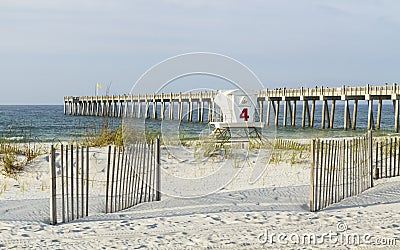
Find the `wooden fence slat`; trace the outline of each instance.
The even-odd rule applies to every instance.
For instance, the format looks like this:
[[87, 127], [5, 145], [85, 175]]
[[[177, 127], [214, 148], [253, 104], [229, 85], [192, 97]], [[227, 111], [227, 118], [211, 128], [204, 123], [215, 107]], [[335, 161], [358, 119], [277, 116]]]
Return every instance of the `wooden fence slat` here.
[[330, 179], [330, 194], [329, 203], [332, 204], [334, 203], [335, 187], [335, 172], [337, 165], [336, 161], [337, 159], [337, 142], [335, 139], [332, 143], [332, 155], [333, 155], [331, 168]]
[[397, 173], [395, 173], [395, 176], [399, 176], [400, 174], [400, 139], [399, 139], [397, 144], [396, 145], [397, 162]]
[[348, 144], [349, 144], [348, 140], [345, 140], [344, 143], [344, 155], [345, 153], [343, 164], [343, 198], [346, 198], [348, 195], [348, 182], [349, 166], [348, 168], [349, 162], [349, 155]]
[[389, 162], [389, 176], [392, 176], [392, 145], [393, 147], [392, 142], [392, 138], [391, 136], [389, 140], [390, 140], [389, 148], [390, 146], [389, 155], [390, 155]]
[[156, 150], [156, 139], [153, 139], [152, 142], [152, 150], [151, 167], [151, 180], [150, 185], [151, 183], [151, 201], [155, 201], [156, 193], [155, 185], [156, 171], [156, 158], [155, 154]]
[[86, 147], [86, 216], [90, 215], [89, 214], [89, 167], [90, 169], [89, 164], [89, 147]]
[[147, 144], [147, 163], [145, 167], [146, 176], [145, 183], [145, 197], [144, 202], [149, 201], [149, 191], [151, 187], [150, 186], [149, 180], [150, 174], [151, 155], [151, 144]]
[[314, 204], [316, 203], [314, 202], [315, 188], [314, 175], [316, 162], [315, 149], [315, 144], [316, 140], [312, 138], [311, 143], [311, 157], [310, 176], [310, 191], [309, 204], [310, 210], [311, 212], [315, 211]]
[[335, 180], [337, 168], [338, 166], [337, 160], [338, 156], [337, 150], [338, 144], [336, 140], [334, 141], [333, 154], [333, 163], [331, 173], [331, 191], [330, 204], [332, 204], [335, 202], [336, 190], [336, 180]]
[[118, 203], [119, 197], [119, 183], [121, 183], [117, 180], [120, 180], [120, 175], [119, 177], [120, 172], [120, 168], [121, 154], [121, 147], [118, 147], [117, 159], [116, 170], [116, 177], [114, 181], [115, 183], [115, 192], [114, 199], [115, 197], [114, 203], [115, 207], [114, 211], [118, 211], [119, 209], [119, 201]]
[[394, 138], [394, 143], [392, 148], [393, 152], [393, 176], [396, 176], [397, 159], [397, 137]]
[[126, 203], [127, 196], [126, 191], [128, 183], [129, 178], [128, 177], [128, 168], [130, 149], [131, 151], [130, 147], [128, 147], [125, 149], [124, 166], [124, 175], [123, 179], [124, 179], [123, 185], [122, 198], [122, 206], [124, 209], [127, 208]]
[[372, 131], [369, 131], [368, 134], [368, 138], [369, 156], [368, 162], [369, 164], [369, 171], [370, 176], [369, 181], [370, 179], [369, 187], [373, 187], [373, 142]]
[[373, 172], [374, 170], [374, 179], [378, 179], [379, 178], [378, 174], [378, 170], [379, 154], [378, 155], [379, 151], [378, 153], [379, 146], [379, 142], [377, 141], [375, 145], [376, 145], [375, 150], [375, 166]]
[[68, 149], [68, 145], [66, 145], [65, 155], [66, 155], [65, 175], [65, 180], [66, 198], [66, 218], [67, 222], [70, 221], [69, 203], [69, 194], [68, 189], [69, 185], [68, 167], [69, 163], [68, 164], [69, 154]]
[[51, 176], [50, 178], [51, 186], [50, 184], [51, 189], [50, 204], [50, 224], [53, 225], [57, 224], [57, 220], [56, 195], [56, 177], [55, 154], [55, 150], [53, 145], [51, 145], [50, 154], [50, 161], [49, 159], [50, 165], [50, 172]]
[[343, 141], [341, 140], [339, 140], [339, 150], [340, 156], [338, 160], [339, 160], [337, 176], [338, 184], [338, 190], [337, 199], [334, 201], [337, 202], [342, 199], [343, 190], [343, 177], [342, 179], [343, 171], [343, 161], [344, 157], [343, 150]]
[[127, 182], [126, 199], [126, 206], [129, 207], [131, 206], [131, 195], [130, 190], [131, 190], [132, 172], [133, 172], [132, 167], [132, 159], [134, 152], [134, 148], [133, 144], [131, 145], [130, 146], [130, 152], [128, 158], [128, 167]]
[[347, 168], [345, 167], [347, 154], [346, 149], [346, 140], [343, 140], [342, 145], [343, 147], [342, 152], [343, 150], [343, 154], [342, 167], [341, 165], [342, 171], [342, 190], [342, 195], [341, 199], [344, 199], [346, 196], [346, 188], [345, 184], [346, 178], [346, 172]]
[[385, 164], [383, 163], [385, 163], [383, 159], [383, 150], [384, 148], [383, 141], [381, 141], [381, 152], [380, 150], [381, 154], [381, 163], [379, 171], [379, 178], [382, 178], [383, 176]]
[[146, 161], [147, 151], [147, 147], [146, 143], [143, 143], [143, 156], [141, 168], [142, 169], [141, 178], [140, 198], [139, 201], [142, 202], [143, 202], [144, 191], [145, 181], [145, 169]]
[[353, 196], [354, 192], [354, 187], [353, 189], [354, 182], [353, 184], [354, 170], [354, 141], [352, 138], [349, 142], [349, 154], [350, 158], [349, 165], [349, 177], [348, 181], [349, 189], [349, 193], [348, 197]]
[[315, 190], [314, 199], [315, 202], [314, 207], [315, 212], [318, 208], [319, 197], [318, 195], [320, 191], [319, 186], [319, 184], [317, 180], [320, 180], [320, 165], [321, 167], [320, 153], [321, 143], [319, 139], [317, 139], [316, 144], [316, 160], [315, 171], [314, 186]]
[[71, 220], [73, 220], [75, 219], [74, 214], [74, 178], [73, 180], [74, 176], [73, 166], [74, 160], [74, 154], [73, 145], [71, 145], [71, 165], [70, 172], [71, 178], [70, 184], [71, 202]]
[[110, 212], [109, 205], [109, 196], [110, 178], [110, 172], [111, 154], [111, 146], [109, 146], [108, 149], [108, 153], [107, 168], [106, 185], [106, 199], [105, 208], [105, 212], [108, 213]]
[[359, 151], [360, 157], [359, 155], [361, 165], [359, 173], [360, 180], [359, 183], [359, 193], [360, 193], [364, 191], [364, 186], [365, 176], [364, 172], [366, 165], [367, 167], [366, 162], [364, 158], [364, 152], [368, 152], [368, 150], [365, 143], [366, 136], [363, 136], [363, 137], [359, 139], [360, 145], [360, 153]]
[[330, 181], [330, 168], [332, 160], [332, 156], [331, 152], [332, 148], [332, 140], [328, 140], [327, 151], [327, 157], [325, 167], [325, 180], [324, 184], [325, 188], [324, 201], [325, 199], [324, 206], [325, 207], [327, 207], [329, 204], [329, 198], [328, 200]]
[[155, 153], [156, 143], [156, 139], [153, 139], [152, 142], [152, 149], [151, 166], [151, 173], [150, 186], [151, 186], [150, 190], [151, 196], [151, 200], [149, 201], [154, 201], [156, 196], [155, 188], [155, 184], [156, 166], [156, 158]]
[[395, 139], [394, 152], [395, 160], [394, 158], [395, 163], [394, 172], [394, 176], [397, 176], [398, 174], [400, 156], [397, 154], [399, 153], [398, 150], [399, 146], [398, 148], [398, 141], [396, 136]]
[[354, 152], [355, 157], [354, 168], [355, 166], [354, 184], [355, 188], [354, 189], [355, 193], [353, 194], [355, 195], [359, 193], [359, 188], [360, 172], [360, 168], [362, 163], [360, 161], [360, 138], [356, 138], [355, 140], [356, 146]]
[[354, 139], [351, 139], [350, 144], [350, 180], [350, 195], [348, 196], [353, 196], [355, 193], [354, 186], [355, 168], [355, 161], [354, 157], [355, 151], [355, 143]]
[[111, 186], [110, 209], [110, 212], [114, 212], [115, 210], [115, 206], [114, 202], [115, 192], [114, 188], [115, 184], [115, 176], [116, 158], [117, 148], [115, 145], [114, 148], [113, 160], [112, 169]]
[[129, 206], [133, 206], [134, 200], [134, 192], [135, 176], [136, 157], [137, 153], [137, 142], [135, 142], [133, 146], [133, 153], [131, 157], [131, 171], [132, 171], [130, 175], [130, 183], [131, 181], [129, 192], [129, 196], [130, 198], [129, 202]]
[[148, 197], [147, 201], [149, 202], [152, 201], [152, 186], [153, 168], [153, 162], [154, 154], [153, 156], [154, 148], [154, 142], [152, 139], [150, 143], [149, 163], [148, 170], [149, 168], [148, 179]]
[[127, 208], [130, 207], [130, 184], [132, 168], [131, 167], [131, 162], [133, 151], [133, 147], [131, 144], [129, 147], [129, 152], [127, 155], [127, 161], [126, 159], [127, 165], [126, 183], [125, 192], [125, 205], [123, 205]]
[[139, 141], [137, 145], [137, 152], [135, 158], [136, 159], [135, 164], [135, 173], [134, 192], [134, 204], [132, 205], [135, 205], [139, 203], [138, 201], [139, 197], [138, 189], [140, 181], [140, 172], [139, 174], [141, 159], [142, 150], [142, 145]]
[[319, 182], [318, 202], [318, 210], [322, 209], [322, 201], [321, 203], [322, 198], [321, 196], [323, 192], [322, 186], [323, 174], [323, 169], [325, 164], [324, 153], [324, 141], [321, 141], [321, 160]]
[[61, 175], [61, 197], [62, 215], [62, 221], [64, 224], [65, 220], [65, 199], [64, 182], [64, 147], [61, 143], [60, 155], [61, 159], [60, 169]]
[[156, 167], [157, 171], [156, 184], [156, 200], [159, 201], [161, 200], [161, 166], [160, 162], [161, 158], [160, 143], [160, 138], [157, 138], [156, 141], [156, 148], [155, 152], [156, 158]]
[[125, 149], [123, 146], [119, 148], [121, 148], [122, 154], [120, 155], [119, 162], [119, 177], [117, 180], [119, 184], [118, 193], [118, 209], [119, 211], [123, 209], [122, 206], [123, 187], [124, 179], [123, 180], [124, 165]]
[[388, 151], [388, 140], [386, 137], [385, 142], [385, 177], [389, 176], [388, 175], [388, 157], [387, 159]]
[[140, 186], [142, 178], [141, 177], [142, 162], [143, 158], [144, 149], [144, 145], [141, 141], [139, 144], [139, 149], [136, 168], [136, 180], [137, 178], [135, 185], [135, 205], [139, 204], [141, 201], [141, 197]]
[[395, 149], [397, 156], [397, 164], [395, 176], [399, 176], [400, 172], [400, 137], [397, 141], [397, 143], [395, 147], [396, 147], [396, 151]]
[[84, 203], [85, 199], [84, 186], [84, 169], [85, 165], [84, 164], [84, 148], [82, 145], [81, 150], [81, 179], [80, 177], [81, 183], [81, 217], [83, 217], [85, 213]]
[[77, 146], [76, 149], [76, 164], [75, 173], [76, 171], [75, 179], [76, 185], [75, 189], [76, 193], [76, 217], [77, 219], [80, 218], [79, 213], [79, 163], [79, 146]]
[[134, 146], [133, 144], [133, 152], [134, 152], [132, 156], [132, 172], [131, 176], [132, 180], [131, 182], [130, 197], [131, 197], [130, 206], [133, 206], [135, 201], [135, 189], [136, 171], [136, 164], [137, 160], [136, 159], [139, 152], [138, 147], [138, 142], [135, 142]]
[[366, 175], [366, 171], [365, 171], [368, 166], [366, 161], [364, 152], [369, 152], [367, 147], [366, 140], [366, 136], [365, 136], [360, 139], [361, 146], [360, 146], [362, 149], [360, 153], [360, 159], [362, 167], [361, 166], [360, 173], [361, 180], [359, 183], [359, 188], [360, 192], [363, 192], [365, 189]]

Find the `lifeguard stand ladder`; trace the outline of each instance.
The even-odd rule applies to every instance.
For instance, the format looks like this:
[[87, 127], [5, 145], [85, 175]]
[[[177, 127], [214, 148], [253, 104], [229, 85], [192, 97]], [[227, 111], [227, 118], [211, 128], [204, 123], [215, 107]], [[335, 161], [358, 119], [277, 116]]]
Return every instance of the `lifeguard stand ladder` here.
[[223, 122], [209, 122], [216, 127], [215, 128], [210, 136], [215, 138], [216, 142], [222, 144], [228, 142], [248, 142], [253, 139], [262, 141], [262, 135], [260, 130], [264, 127], [261, 122], [255, 122], [256, 107], [257, 99], [257, 92], [253, 91], [233, 90], [229, 90], [227, 91], [220, 91], [215, 98], [215, 102], [221, 109], [223, 116]]

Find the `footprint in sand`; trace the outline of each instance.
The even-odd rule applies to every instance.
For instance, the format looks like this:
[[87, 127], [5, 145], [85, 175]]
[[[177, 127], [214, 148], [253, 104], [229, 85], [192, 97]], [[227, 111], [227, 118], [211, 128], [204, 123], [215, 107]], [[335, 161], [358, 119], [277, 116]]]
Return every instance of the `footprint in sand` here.
[[44, 230], [44, 226], [42, 225], [28, 225], [21, 228], [21, 229], [25, 231], [32, 232], [36, 232]]
[[152, 229], [157, 228], [158, 225], [156, 224], [151, 224], [146, 226], [148, 227], [146, 228]]

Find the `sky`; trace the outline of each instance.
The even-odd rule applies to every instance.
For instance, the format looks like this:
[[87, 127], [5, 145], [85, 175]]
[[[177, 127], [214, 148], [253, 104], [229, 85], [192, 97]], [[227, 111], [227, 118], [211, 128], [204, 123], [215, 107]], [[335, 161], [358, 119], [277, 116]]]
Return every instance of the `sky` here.
[[[104, 86], [97, 94], [128, 94], [134, 84], [148, 69], [164, 60], [184, 53], [197, 52], [210, 52], [228, 56], [247, 66], [260, 80], [265, 88], [286, 87], [290, 88], [324, 86], [358, 85], [373, 84], [378, 85], [391, 84], [399, 80], [400, 36], [400, 2], [395, 0], [259, 0], [242, 1], [238, 0], [70, 0], [0, 0], [0, 105], [11, 104], [63, 104], [63, 96], [86, 96], [95, 95], [97, 82]], [[211, 76], [194, 76], [178, 80], [167, 91], [185, 91], [196, 88], [227, 88], [224, 81]]]

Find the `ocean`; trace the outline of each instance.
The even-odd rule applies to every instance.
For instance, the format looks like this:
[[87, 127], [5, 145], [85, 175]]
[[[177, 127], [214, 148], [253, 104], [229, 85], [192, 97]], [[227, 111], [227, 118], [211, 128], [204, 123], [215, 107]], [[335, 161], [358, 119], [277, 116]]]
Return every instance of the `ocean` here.
[[[29, 139], [33, 141], [47, 142], [66, 141], [78, 139], [99, 127], [105, 122], [105, 118], [100, 117], [78, 116], [63, 115], [63, 105], [46, 106], [32, 105], [0, 105], [0, 138], [18, 141], [23, 141]], [[300, 101], [297, 106], [296, 127], [287, 126], [286, 128], [279, 126], [277, 129], [273, 126], [263, 129], [263, 134], [267, 137], [272, 137], [294, 139], [302, 138], [355, 136], [365, 133], [367, 125], [367, 106], [366, 102], [359, 102], [359, 107], [357, 115], [357, 130], [353, 130], [343, 131], [343, 113], [344, 107], [342, 103], [338, 102], [336, 106], [334, 125], [335, 129], [321, 129], [321, 105], [316, 105], [315, 115], [314, 128], [301, 128], [301, 114], [302, 106]], [[177, 128], [175, 124], [172, 129], [179, 129], [179, 133], [184, 137], [193, 138], [198, 138], [200, 135], [211, 131], [212, 129], [207, 123], [187, 122], [181, 122]], [[385, 102], [382, 109], [381, 130], [374, 133], [378, 135], [393, 135], [394, 117], [393, 107], [390, 102]], [[150, 131], [160, 131], [161, 121], [149, 119], [146, 122], [146, 129]], [[110, 125], [116, 127], [121, 123], [121, 118], [108, 118], [107, 121]], [[282, 125], [283, 109], [283, 105], [280, 108], [280, 119], [279, 124]], [[164, 122], [162, 131], [168, 131], [168, 123]], [[274, 125], [272, 111], [270, 124]], [[376, 120], [376, 107], [374, 107], [374, 116]], [[194, 121], [198, 120], [194, 112]], [[264, 109], [264, 118], [266, 112]]]

